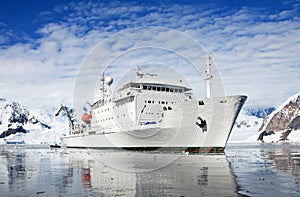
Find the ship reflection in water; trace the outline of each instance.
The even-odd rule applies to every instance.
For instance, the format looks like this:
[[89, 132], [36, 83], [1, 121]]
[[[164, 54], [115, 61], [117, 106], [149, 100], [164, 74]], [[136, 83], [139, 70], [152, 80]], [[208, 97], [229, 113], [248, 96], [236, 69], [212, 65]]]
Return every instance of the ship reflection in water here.
[[6, 146], [0, 148], [0, 185], [1, 195], [8, 196], [33, 196], [37, 195], [42, 196], [237, 196], [237, 186], [225, 155], [200, 155], [172, 153], [136, 152], [108, 150], [64, 149], [18, 148], [10, 148]]

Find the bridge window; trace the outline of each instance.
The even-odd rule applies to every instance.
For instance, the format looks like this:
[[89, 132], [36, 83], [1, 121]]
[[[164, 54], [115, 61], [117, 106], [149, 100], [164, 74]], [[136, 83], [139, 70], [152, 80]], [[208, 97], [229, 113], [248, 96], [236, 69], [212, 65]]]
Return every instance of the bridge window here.
[[[177, 92], [181, 93], [184, 92], [184, 89], [180, 88], [163, 87], [160, 86], [150, 85], [144, 85], [142, 86], [143, 90], [148, 90], [159, 91], [172, 92], [179, 93]], [[128, 92], [127, 94], [129, 94]]]

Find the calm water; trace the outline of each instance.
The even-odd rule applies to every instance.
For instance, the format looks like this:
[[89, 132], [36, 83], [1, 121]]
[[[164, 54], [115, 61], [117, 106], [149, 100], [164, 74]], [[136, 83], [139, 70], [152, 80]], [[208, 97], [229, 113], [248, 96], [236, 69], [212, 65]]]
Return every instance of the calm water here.
[[64, 149], [53, 149], [37, 147], [11, 146], [0, 146], [0, 196], [237, 196], [241, 195], [254, 196], [300, 196], [300, 146], [280, 145], [228, 145], [225, 155], [196, 155], [175, 153], [134, 152], [110, 150]]
[[280, 144], [260, 144], [258, 145], [229, 145], [226, 149], [226, 153], [228, 160], [231, 164], [232, 173], [236, 175], [236, 181], [239, 186], [239, 193], [250, 196], [300, 196], [300, 145]]

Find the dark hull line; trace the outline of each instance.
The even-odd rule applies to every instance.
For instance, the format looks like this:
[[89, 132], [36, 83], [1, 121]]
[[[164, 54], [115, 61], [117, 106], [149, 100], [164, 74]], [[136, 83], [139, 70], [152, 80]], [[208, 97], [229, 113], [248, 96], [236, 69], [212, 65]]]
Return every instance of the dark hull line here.
[[61, 148], [61, 146], [56, 144], [57, 145], [50, 145], [50, 148]]
[[96, 149], [100, 150], [115, 149], [121, 150], [136, 151], [145, 151], [164, 152], [180, 152], [199, 153], [206, 153], [217, 154], [224, 153], [224, 147], [81, 147], [67, 146], [67, 148], [71, 148], [90, 149]]

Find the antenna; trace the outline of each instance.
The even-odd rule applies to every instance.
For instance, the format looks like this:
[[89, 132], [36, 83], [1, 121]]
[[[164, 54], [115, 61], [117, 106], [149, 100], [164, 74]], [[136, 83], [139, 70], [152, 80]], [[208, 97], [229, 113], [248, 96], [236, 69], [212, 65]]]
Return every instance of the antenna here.
[[136, 69], [134, 70], [136, 70], [136, 74], [137, 78], [141, 78], [145, 75], [144, 74], [141, 69], [138, 65], [136, 65]]
[[203, 79], [206, 83], [206, 90], [207, 98], [211, 98], [212, 95], [211, 90], [211, 80], [213, 76], [211, 74], [211, 65], [212, 57], [211, 55], [207, 55], [207, 70], [206, 68], [205, 72], [203, 76]]
[[154, 73], [144, 73], [141, 68], [137, 65], [136, 66], [136, 70], [135, 68], [136, 72], [136, 77], [140, 79], [143, 78], [144, 75], [147, 75], [151, 77], [155, 77], [158, 75]]
[[100, 82], [101, 80], [100, 90], [102, 94], [102, 102], [104, 102], [104, 96], [105, 92], [104, 94], [105, 89], [104, 84], [105, 82], [104, 71], [101, 75]]
[[156, 77], [158, 75], [156, 74], [147, 73], [145, 74], [151, 77]]

